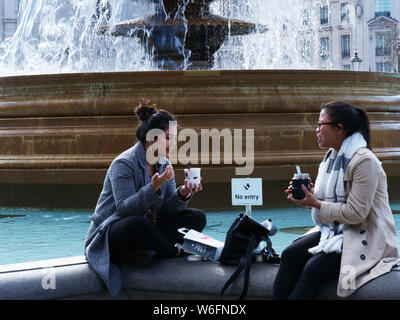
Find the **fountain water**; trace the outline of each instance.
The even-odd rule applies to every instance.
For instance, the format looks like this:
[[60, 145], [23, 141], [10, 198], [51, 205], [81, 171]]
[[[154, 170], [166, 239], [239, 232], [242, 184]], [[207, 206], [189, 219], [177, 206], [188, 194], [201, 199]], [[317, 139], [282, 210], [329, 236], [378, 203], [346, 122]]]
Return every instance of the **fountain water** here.
[[[211, 13], [209, 6], [213, 0], [206, 0], [194, 2], [190, 1], [178, 2], [174, 0], [162, 0], [157, 8], [153, 16], [126, 21], [113, 26], [100, 27], [98, 33], [103, 34], [110, 31], [111, 36], [138, 37], [148, 53], [153, 57], [157, 67], [164, 69], [208, 69], [212, 67], [214, 54], [220, 47], [228, 34], [232, 36], [244, 35], [256, 31], [256, 24], [234, 19], [230, 19]], [[111, 5], [108, 1], [103, 6], [103, 14], [110, 20]], [[267, 28], [258, 27], [263, 33]], [[103, 18], [99, 13], [98, 19]]]
[[[253, 0], [240, 1], [230, 0], [167, 0], [122, 0], [40, 0], [36, 1], [22, 0], [17, 31], [13, 37], [0, 46], [0, 67], [2, 75], [80, 72], [134, 71], [147, 70], [174, 69], [184, 70], [189, 69], [210, 68], [214, 56], [216, 61], [212, 69], [316, 68], [318, 64], [319, 43], [316, 25], [316, 5], [325, 0], [300, 1], [292, 0], [283, 2], [276, 0], [269, 1]], [[179, 61], [178, 66], [170, 66], [169, 61]], [[247, 36], [239, 35], [253, 33]]]
[[[362, 72], [315, 70], [318, 65], [317, 9], [322, 0], [305, 1], [222, 0], [218, 1], [194, 0], [158, 1], [136, 0], [22, 0], [20, 22], [16, 34], [0, 46], [0, 68], [4, 77], [0, 78], [0, 185], [2, 205], [83, 206], [93, 207], [109, 164], [116, 155], [134, 143], [135, 107], [140, 98], [147, 98], [176, 114], [182, 128], [191, 128], [201, 135], [201, 129], [254, 129], [254, 175], [270, 181], [265, 189], [264, 204], [276, 204], [293, 172], [293, 165], [298, 163], [314, 177], [323, 152], [318, 149], [315, 139], [315, 128], [321, 103], [334, 99], [346, 99], [366, 108], [371, 114], [375, 150], [383, 162], [390, 178], [398, 182], [400, 146], [399, 83], [396, 75]], [[228, 194], [221, 194], [221, 185], [227, 184], [234, 175], [236, 163], [212, 164], [202, 163], [204, 180], [208, 183], [201, 206], [228, 207], [231, 202]], [[159, 52], [151, 35], [160, 20], [159, 25], [183, 28], [183, 37], [176, 38], [178, 54], [171, 58], [172, 67], [165, 55]], [[189, 40], [191, 25], [212, 31], [211, 22], [221, 26], [225, 40], [211, 49], [209, 45], [200, 53], [193, 46], [193, 38], [187, 46], [182, 39]], [[177, 183], [181, 182], [183, 163], [177, 163]], [[161, 37], [161, 42], [171, 43], [171, 36]], [[168, 69], [181, 68], [175, 71], [159, 71], [164, 64]], [[400, 198], [393, 189], [393, 199]], [[234, 34], [251, 32], [240, 37]], [[212, 54], [220, 44], [220, 49]]]

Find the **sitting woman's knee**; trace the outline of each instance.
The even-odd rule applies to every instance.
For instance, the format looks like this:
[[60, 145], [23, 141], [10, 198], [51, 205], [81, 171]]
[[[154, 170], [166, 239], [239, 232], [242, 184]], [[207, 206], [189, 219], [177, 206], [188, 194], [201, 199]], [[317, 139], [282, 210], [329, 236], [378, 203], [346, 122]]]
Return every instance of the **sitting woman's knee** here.
[[196, 215], [198, 220], [198, 224], [201, 229], [202, 231], [206, 225], [207, 221], [205, 212], [201, 210], [198, 209]]
[[290, 245], [289, 246], [285, 248], [281, 254], [281, 262], [292, 261], [292, 262], [296, 261], [299, 254], [298, 249], [296, 246]]
[[204, 228], [206, 225], [206, 215], [204, 211], [199, 209], [189, 208], [191, 209], [186, 209], [187, 212], [185, 213], [191, 215], [191, 220], [192, 224], [191, 228], [196, 230], [197, 231], [201, 232]]

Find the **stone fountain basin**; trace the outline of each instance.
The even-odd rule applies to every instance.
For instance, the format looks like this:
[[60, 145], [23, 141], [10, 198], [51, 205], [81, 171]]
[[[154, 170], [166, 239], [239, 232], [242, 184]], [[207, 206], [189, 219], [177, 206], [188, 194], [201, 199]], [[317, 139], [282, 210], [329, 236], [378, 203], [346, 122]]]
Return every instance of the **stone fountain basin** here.
[[[169, 300], [173, 299], [182, 300], [217, 300], [221, 299], [219, 295], [221, 289], [234, 271], [235, 267], [207, 261], [189, 262], [185, 257], [157, 260], [145, 269], [133, 266], [126, 266], [123, 276], [123, 289], [119, 295], [115, 297], [111, 296], [104, 285], [87, 263], [84, 256], [40, 261], [11, 265], [0, 266], [0, 300], [73, 299], [98, 299]], [[400, 272], [398, 268], [386, 274], [371, 281], [363, 286], [347, 299], [352, 300], [400, 300]], [[246, 300], [268, 300], [272, 298], [273, 283], [278, 269], [278, 265], [261, 263], [254, 263], [251, 268], [248, 294]], [[341, 299], [336, 294], [337, 281], [331, 281], [322, 287], [318, 295], [318, 299]], [[224, 299], [237, 299], [240, 295], [244, 278], [240, 276], [225, 293]]]
[[[222, 129], [254, 129], [254, 170], [251, 176], [264, 178], [265, 204], [273, 204], [276, 199], [283, 199], [282, 193], [298, 164], [315, 179], [318, 165], [326, 151], [318, 149], [315, 134], [321, 103], [336, 99], [346, 100], [367, 110], [371, 120], [373, 150], [382, 162], [389, 179], [389, 191], [393, 202], [400, 198], [398, 185], [400, 174], [400, 79], [397, 74], [366, 72], [309, 70], [229, 70], [225, 71], [157, 71], [40, 75], [0, 77], [0, 185], [2, 189], [0, 203], [18, 205], [17, 201], [36, 197], [25, 195], [46, 186], [44, 194], [54, 189], [54, 194], [40, 199], [62, 197], [64, 202], [71, 198], [71, 205], [80, 197], [89, 207], [94, 207], [107, 169], [114, 157], [135, 143], [135, 129], [137, 121], [134, 111], [140, 99], [146, 98], [175, 114], [182, 129], [191, 128], [201, 135], [201, 130]], [[223, 163], [224, 148], [221, 144], [219, 164], [213, 164], [210, 151], [208, 164], [201, 163], [203, 180], [208, 184], [198, 202], [192, 204], [205, 208], [228, 208], [231, 202], [230, 193], [226, 192], [238, 164]], [[175, 164], [177, 183], [183, 183], [183, 165]], [[61, 191], [57, 186], [69, 186]]]

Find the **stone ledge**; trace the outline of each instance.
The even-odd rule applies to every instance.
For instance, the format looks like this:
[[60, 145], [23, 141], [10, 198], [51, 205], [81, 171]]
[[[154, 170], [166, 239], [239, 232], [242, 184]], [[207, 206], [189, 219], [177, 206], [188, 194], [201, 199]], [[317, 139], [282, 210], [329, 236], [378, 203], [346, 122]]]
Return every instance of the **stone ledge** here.
[[[156, 299], [165, 300], [187, 300], [196, 299], [209, 300], [220, 299], [219, 293], [224, 284], [236, 268], [206, 261], [196, 262], [188, 262], [185, 257], [170, 259], [157, 260], [145, 269], [127, 265], [123, 274], [124, 289], [117, 297], [112, 297], [98, 277], [88, 265], [84, 256], [41, 261], [19, 264], [0, 266], [0, 300], [73, 299], [123, 299], [152, 300]], [[348, 299], [400, 300], [400, 271], [393, 271], [366, 284]], [[251, 300], [272, 298], [273, 283], [278, 269], [278, 265], [255, 263], [251, 269], [249, 291], [246, 299]], [[240, 294], [244, 280], [240, 276], [225, 293], [224, 299], [236, 299]], [[332, 281], [322, 288], [319, 295], [319, 299], [339, 299], [336, 295], [336, 282]], [[52, 276], [54, 281], [55, 289], [43, 289], [42, 282], [48, 280], [47, 284], [50, 284]]]

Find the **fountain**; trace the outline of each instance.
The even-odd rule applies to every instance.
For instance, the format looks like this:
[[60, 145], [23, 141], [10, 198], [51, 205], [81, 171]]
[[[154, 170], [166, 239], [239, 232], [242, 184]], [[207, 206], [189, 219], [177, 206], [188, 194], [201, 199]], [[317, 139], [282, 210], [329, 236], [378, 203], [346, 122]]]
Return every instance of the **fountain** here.
[[[162, 0], [164, 8], [158, 8], [154, 15], [146, 18], [139, 18], [119, 23], [112, 27], [108, 26], [100, 27], [98, 33], [103, 34], [110, 30], [111, 36], [138, 37], [148, 53], [152, 55], [157, 67], [166, 70], [181, 70], [187, 66], [191, 69], [208, 69], [212, 67], [214, 54], [221, 46], [227, 35], [235, 36], [248, 34], [256, 30], [256, 24], [235, 19], [231, 19], [211, 13], [209, 6], [213, 0], [190, 1], [180, 5], [176, 0]], [[108, 1], [103, 6], [103, 12], [111, 11], [110, 6]], [[267, 31], [265, 27], [259, 26], [258, 30], [263, 32]]]
[[[320, 104], [332, 99], [344, 99], [365, 108], [371, 116], [374, 150], [382, 162], [389, 177], [389, 190], [392, 202], [400, 199], [398, 184], [400, 175], [400, 82], [397, 75], [387, 73], [315, 70], [318, 60], [310, 53], [317, 52], [318, 35], [301, 14], [292, 20], [285, 12], [299, 13], [314, 8], [324, 0], [306, 0], [268, 1], [268, 11], [265, 1], [203, 0], [150, 1], [144, 0], [48, 0], [34, 1], [22, 0], [20, 24], [14, 37], [0, 46], [0, 65], [3, 75], [0, 79], [0, 206], [94, 207], [108, 167], [114, 156], [133, 145], [136, 120], [134, 111], [139, 99], [146, 98], [176, 114], [182, 129], [190, 129], [201, 136], [204, 129], [247, 129], [254, 130], [254, 169], [250, 176], [264, 178], [264, 205], [283, 204], [283, 192], [298, 162], [314, 179], [324, 152], [318, 149], [315, 139], [315, 125], [318, 119]], [[75, 298], [111, 298], [82, 256], [18, 266], [4, 266], [0, 271], [0, 299]], [[196, 264], [171, 259], [154, 265], [153, 269], [128, 269], [125, 275], [123, 298], [154, 298], [213, 298], [232, 270], [215, 264], [200, 263]], [[230, 206], [229, 185], [237, 167], [244, 163], [213, 163], [211, 156], [206, 163], [201, 163], [205, 187], [200, 196], [193, 199], [192, 204], [204, 208], [225, 208]], [[398, 272], [391, 272], [362, 288], [353, 296], [360, 299], [379, 298], [399, 299]], [[251, 274], [258, 279], [249, 291], [249, 298], [271, 298], [271, 285], [277, 270], [275, 265], [257, 264]], [[254, 16], [225, 17], [237, 2], [248, 5]], [[325, 287], [320, 296], [327, 298], [335, 297], [336, 284], [332, 282]], [[182, 183], [184, 163], [175, 164], [177, 183]], [[44, 290], [43, 284], [48, 285], [57, 274], [57, 290]], [[164, 53], [161, 41], [171, 44], [172, 35], [177, 35], [176, 42]], [[161, 263], [164, 271], [181, 278], [165, 277], [158, 269]], [[201, 289], [192, 282], [198, 274]], [[154, 292], [154, 280], [161, 291]], [[224, 144], [219, 150], [223, 159]], [[160, 31], [168, 33], [160, 39]], [[203, 274], [208, 274], [208, 281], [204, 281]]]
[[[211, 12], [213, 1], [152, 1], [149, 8], [139, 13], [145, 18], [128, 19], [148, 2], [139, 0], [131, 11], [125, 1], [55, 1], [59, 7], [51, 9], [50, 2], [23, 1], [21, 5], [25, 10], [15, 37], [0, 48], [0, 66], [14, 74], [0, 79], [0, 188], [1, 192], [0, 205], [64, 206], [93, 207], [100, 191], [106, 170], [114, 157], [134, 143], [135, 107], [140, 98], [147, 98], [177, 115], [182, 128], [191, 128], [200, 135], [202, 129], [254, 129], [254, 175], [268, 181], [270, 188], [265, 188], [264, 204], [281, 204], [284, 198], [281, 194], [292, 174], [295, 163], [299, 163], [315, 178], [318, 164], [324, 152], [318, 149], [315, 139], [315, 128], [321, 103], [335, 99], [345, 99], [365, 108], [371, 115], [375, 151], [384, 164], [391, 186], [399, 181], [400, 142], [399, 81], [395, 74], [364, 72], [287, 69], [227, 70], [200, 70], [213, 64], [213, 55], [220, 60], [224, 53], [242, 48], [239, 56], [246, 61], [248, 39], [266, 44], [264, 37], [271, 33], [276, 40], [282, 31], [282, 39], [291, 41], [298, 37], [296, 26], [285, 25], [290, 21], [286, 15], [272, 23], [284, 26], [278, 29], [257, 16], [263, 27], [240, 19], [232, 20]], [[230, 206], [229, 194], [219, 193], [235, 174], [236, 163], [200, 163], [200, 156], [191, 163], [203, 166], [203, 178], [207, 183], [201, 205], [205, 207], [224, 208]], [[156, 44], [154, 31], [187, 29], [185, 44], [179, 34], [177, 43], [185, 47], [168, 62]], [[310, 56], [302, 51], [288, 56], [290, 50], [277, 42], [265, 50], [272, 67], [276, 65], [272, 52], [279, 46], [284, 57], [282, 66], [292, 68], [302, 66], [297, 58]], [[179, 67], [184, 70], [162, 71], [120, 71], [116, 61], [126, 62], [126, 68], [159, 68], [166, 64], [170, 70]], [[256, 50], [252, 55], [260, 67], [264, 66], [267, 57]], [[193, 45], [199, 34], [215, 44], [202, 44], [202, 50]], [[184, 164], [177, 162], [177, 183], [182, 182]], [[286, 5], [310, 8], [312, 4], [295, 1]], [[310, 25], [302, 23], [300, 16], [298, 26], [305, 26], [304, 37], [310, 36]], [[397, 189], [391, 188], [392, 200], [400, 199]], [[228, 52], [225, 59], [230, 63], [239, 60]], [[289, 28], [296, 29], [295, 37], [289, 39]], [[214, 53], [224, 37], [228, 37], [219, 51]], [[77, 26], [70, 35], [70, 22]], [[253, 35], [233, 37], [251, 31]], [[75, 12], [72, 19], [65, 13]], [[55, 30], [65, 36], [58, 38]], [[109, 72], [108, 66], [118, 71]]]

